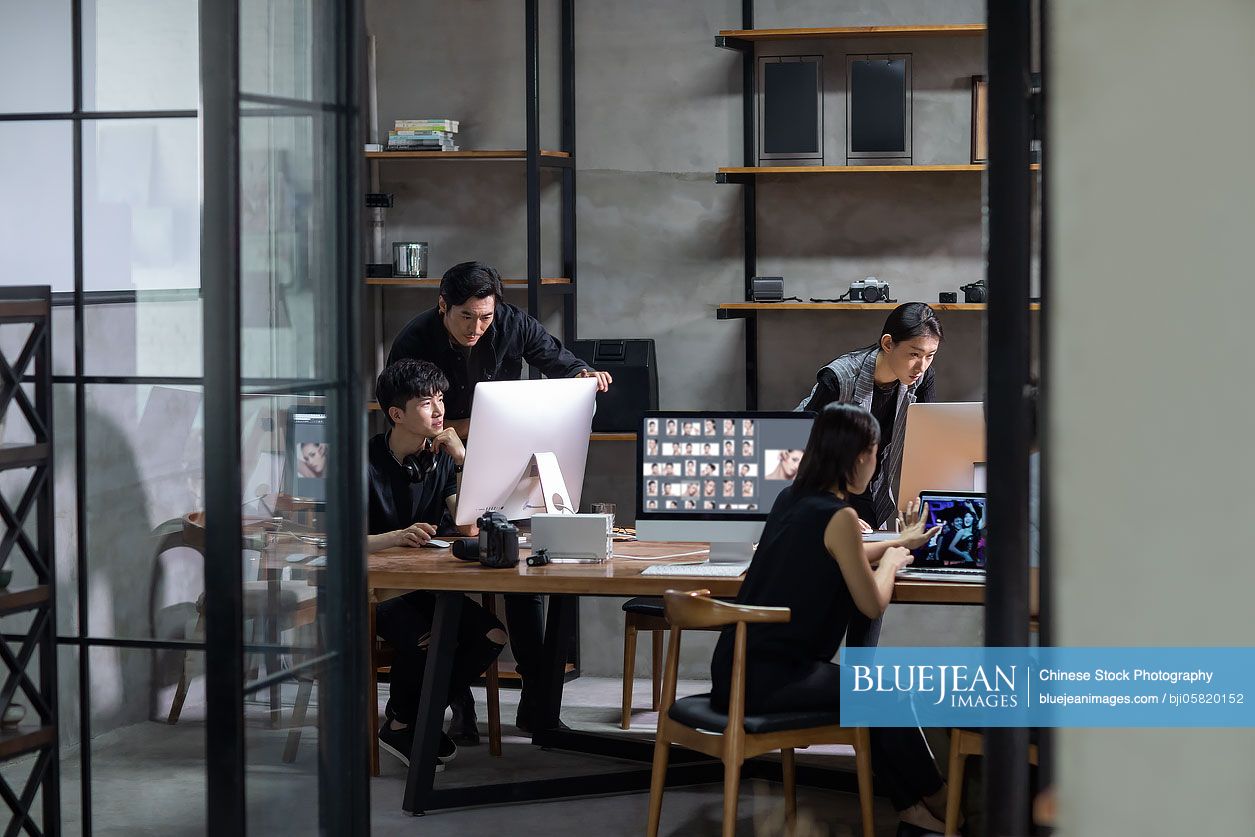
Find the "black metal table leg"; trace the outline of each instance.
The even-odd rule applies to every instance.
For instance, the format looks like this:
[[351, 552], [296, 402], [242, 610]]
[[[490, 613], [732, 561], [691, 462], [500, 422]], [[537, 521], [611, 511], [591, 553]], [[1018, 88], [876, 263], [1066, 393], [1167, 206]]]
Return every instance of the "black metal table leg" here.
[[416, 719], [415, 733], [402, 809], [417, 816], [422, 814], [433, 794], [437, 747], [442, 729], [444, 710], [448, 702], [449, 684], [456, 643], [459, 619], [464, 596], [461, 592], [435, 592], [436, 599], [431, 636], [427, 651], [427, 657]]
[[577, 615], [578, 597], [571, 595], [550, 595], [544, 641], [544, 666], [543, 675], [539, 680], [535, 707], [533, 736], [544, 731], [558, 728], [560, 721], [560, 713], [565, 671]]

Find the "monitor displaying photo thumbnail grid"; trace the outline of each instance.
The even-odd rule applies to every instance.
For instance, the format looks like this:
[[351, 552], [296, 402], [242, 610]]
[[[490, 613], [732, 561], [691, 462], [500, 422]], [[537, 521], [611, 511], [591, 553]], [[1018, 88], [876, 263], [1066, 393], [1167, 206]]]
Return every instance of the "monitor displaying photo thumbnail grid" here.
[[710, 413], [646, 415], [639, 438], [641, 471], [641, 513], [648, 516], [767, 516], [780, 491], [795, 478], [814, 418], [810, 413], [741, 413], [720, 414]]

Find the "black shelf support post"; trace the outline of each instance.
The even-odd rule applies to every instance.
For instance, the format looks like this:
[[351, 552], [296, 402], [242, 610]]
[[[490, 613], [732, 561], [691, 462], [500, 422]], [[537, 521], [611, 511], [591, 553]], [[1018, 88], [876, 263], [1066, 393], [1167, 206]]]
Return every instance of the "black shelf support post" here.
[[[738, 40], [735, 45], [742, 55], [743, 155], [743, 166], [754, 166], [756, 158], [756, 135], [754, 115], [755, 55], [752, 42]], [[757, 273], [756, 212], [756, 181], [751, 177], [743, 179], [743, 201], [744, 299], [750, 301], [752, 279]], [[757, 315], [745, 317], [745, 364], [746, 410], [758, 409], [758, 342]], [[754, 0], [742, 0], [742, 28], [749, 31], [754, 25]]]
[[[534, 317], [539, 317], [541, 263], [540, 208], [539, 75], [539, 35], [538, 0], [525, 0], [525, 24], [526, 150], [526, 198], [528, 313]], [[538, 377], [539, 371], [531, 370], [531, 377]]]
[[[987, 3], [989, 108], [987, 345], [999, 350], [987, 353], [989, 548], [1003, 559], [990, 569], [987, 582], [985, 635], [987, 646], [1027, 646], [1029, 637], [1028, 513], [1031, 407], [1027, 394], [1029, 379], [1029, 293], [1031, 226], [1031, 190], [1029, 162], [1030, 43], [1030, 0], [991, 0]], [[1028, 730], [1024, 728], [986, 729], [986, 805], [989, 837], [1005, 837], [1022, 834], [1029, 821]]]
[[563, 340], [568, 346], [576, 340], [577, 271], [576, 246], [576, 172], [574, 164], [576, 152], [575, 93], [575, 59], [574, 0], [562, 0], [561, 19], [561, 150], [571, 155], [571, 165], [560, 170], [562, 180], [561, 209], [562, 275], [570, 280], [568, 292], [563, 295]]

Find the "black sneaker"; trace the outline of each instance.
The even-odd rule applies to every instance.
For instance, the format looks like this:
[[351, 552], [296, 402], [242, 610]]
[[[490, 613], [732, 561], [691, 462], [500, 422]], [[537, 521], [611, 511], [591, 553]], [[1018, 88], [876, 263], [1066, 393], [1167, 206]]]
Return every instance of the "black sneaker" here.
[[[400, 730], [392, 728], [390, 722], [386, 722], [379, 731], [379, 747], [391, 754], [407, 767], [410, 765], [410, 755], [413, 749], [414, 735], [412, 725]], [[437, 757], [436, 772], [444, 771], [444, 765], [456, 757], [457, 747], [447, 734], [442, 732], [437, 748]]]

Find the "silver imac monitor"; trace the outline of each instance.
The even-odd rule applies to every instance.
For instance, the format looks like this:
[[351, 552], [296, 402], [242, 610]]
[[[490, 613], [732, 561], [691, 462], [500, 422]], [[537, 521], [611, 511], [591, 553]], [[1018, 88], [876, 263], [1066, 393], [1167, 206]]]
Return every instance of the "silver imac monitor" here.
[[578, 512], [596, 396], [596, 380], [588, 378], [480, 382], [475, 389], [463, 476], [459, 492], [456, 519], [457, 526], [471, 524], [488, 510], [500, 511], [511, 520], [528, 519], [537, 512]]
[[638, 437], [637, 472], [641, 476], [637, 498], [637, 536], [643, 540], [711, 542], [711, 562], [747, 562], [779, 492], [793, 481], [810, 435], [814, 414], [805, 412], [727, 412], [646, 412]]
[[956, 402], [952, 403], [914, 403], [908, 407], [898, 498], [900, 506], [919, 496], [921, 491], [973, 491], [980, 480], [980, 490], [984, 489], [985, 445], [985, 421], [983, 404], [979, 402]]

